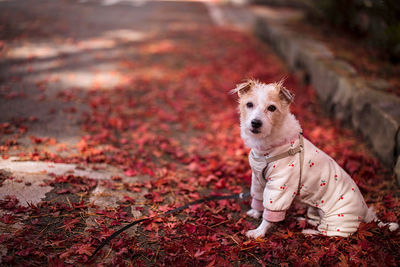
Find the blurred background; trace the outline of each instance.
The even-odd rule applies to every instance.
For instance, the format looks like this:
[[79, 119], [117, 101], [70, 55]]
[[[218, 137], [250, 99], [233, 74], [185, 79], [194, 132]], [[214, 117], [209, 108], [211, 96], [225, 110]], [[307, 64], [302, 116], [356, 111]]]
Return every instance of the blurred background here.
[[[136, 219], [156, 214], [211, 194], [230, 194], [248, 191], [251, 175], [247, 156], [249, 151], [240, 138], [236, 96], [228, 93], [245, 78], [255, 78], [267, 83], [285, 79], [285, 86], [297, 95], [291, 109], [301, 123], [306, 137], [337, 161], [355, 180], [369, 205], [373, 205], [382, 221], [396, 221], [400, 214], [399, 190], [395, 183], [400, 180], [400, 0], [238, 0], [164, 1], [130, 0], [0, 0], [0, 265], [37, 266], [77, 266], [85, 264], [97, 246], [114, 231]], [[262, 241], [249, 241], [243, 234], [258, 223], [248, 219], [244, 212], [249, 206], [248, 199], [241, 202], [224, 200], [186, 209], [181, 215], [155, 219], [129, 229], [98, 254], [96, 261], [111, 266], [176, 266], [285, 265], [380, 265], [399, 266], [399, 236], [373, 224], [363, 224], [360, 233], [346, 239], [327, 240], [321, 237], [307, 238], [299, 233], [307, 226], [295, 219], [305, 213], [305, 208], [296, 208], [278, 230]]]

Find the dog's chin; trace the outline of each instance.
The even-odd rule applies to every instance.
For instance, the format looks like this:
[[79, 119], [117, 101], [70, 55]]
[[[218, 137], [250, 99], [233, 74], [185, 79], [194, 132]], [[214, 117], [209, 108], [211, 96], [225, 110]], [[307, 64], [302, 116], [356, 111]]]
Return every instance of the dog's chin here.
[[266, 141], [264, 140], [268, 137], [268, 133], [267, 129], [261, 128], [262, 129], [257, 129], [250, 127], [249, 127], [243, 131], [242, 137], [243, 137], [246, 139], [258, 140], [264, 142]]
[[252, 149], [263, 150], [266, 142], [265, 141], [264, 132], [259, 130], [260, 129], [253, 129], [249, 127], [250, 128], [244, 129], [242, 129], [241, 134], [241, 136], [246, 146]]
[[265, 133], [261, 130], [263, 129], [248, 127], [244, 128], [242, 128], [242, 137], [249, 138], [253, 138], [258, 139], [263, 137]]
[[246, 145], [250, 147], [250, 148], [254, 148], [254, 142], [259, 143], [259, 142], [264, 143], [267, 135], [265, 129], [255, 129], [251, 127], [242, 127], [241, 130], [241, 136], [244, 141], [245, 141]]

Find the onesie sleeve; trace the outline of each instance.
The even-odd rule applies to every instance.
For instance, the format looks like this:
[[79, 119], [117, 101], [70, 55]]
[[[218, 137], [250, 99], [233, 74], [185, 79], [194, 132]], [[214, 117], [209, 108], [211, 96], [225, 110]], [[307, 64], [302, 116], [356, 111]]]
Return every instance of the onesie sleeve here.
[[286, 213], [297, 194], [298, 186], [298, 179], [299, 177], [298, 170], [295, 166], [298, 162], [286, 162], [274, 170], [270, 174], [267, 178], [267, 182], [264, 190], [263, 197], [263, 205], [264, 209], [263, 214], [263, 218], [268, 221], [273, 222], [278, 222], [284, 220]]
[[264, 210], [263, 203], [263, 194], [265, 183], [263, 184], [260, 178], [258, 178], [254, 172], [252, 172], [251, 191], [250, 189], [252, 198], [251, 208], [257, 210], [261, 212]]

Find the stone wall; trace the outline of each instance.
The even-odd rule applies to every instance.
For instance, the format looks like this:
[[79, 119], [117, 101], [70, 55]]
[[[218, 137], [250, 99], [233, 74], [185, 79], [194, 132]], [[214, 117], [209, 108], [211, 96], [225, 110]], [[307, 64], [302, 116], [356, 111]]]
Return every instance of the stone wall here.
[[257, 35], [271, 44], [277, 52], [286, 62], [291, 71], [301, 74], [315, 89], [318, 96], [330, 113], [338, 119], [350, 124], [357, 130], [362, 133], [371, 144], [373, 149], [384, 164], [390, 167], [395, 167], [394, 171], [397, 175], [398, 182], [400, 182], [400, 99], [396, 96], [383, 91], [387, 83], [383, 80], [368, 81], [360, 77], [354, 68], [346, 62], [334, 58], [333, 54], [325, 45], [320, 42], [302, 37], [285, 27], [281, 20], [271, 19], [264, 15], [256, 14], [255, 30]]

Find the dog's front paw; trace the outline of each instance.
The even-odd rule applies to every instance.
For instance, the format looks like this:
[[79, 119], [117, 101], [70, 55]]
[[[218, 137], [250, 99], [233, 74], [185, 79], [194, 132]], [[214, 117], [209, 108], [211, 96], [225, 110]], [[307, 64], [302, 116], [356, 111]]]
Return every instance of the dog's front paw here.
[[261, 212], [258, 211], [254, 209], [250, 209], [246, 214], [250, 217], [257, 219], [261, 216]]
[[260, 238], [264, 237], [265, 233], [265, 232], [257, 228], [257, 229], [247, 231], [246, 234], [247, 237], [250, 238], [256, 239], [260, 237]]
[[269, 221], [263, 220], [261, 224], [255, 229], [254, 230], [250, 230], [246, 232], [246, 236], [249, 238], [253, 238], [254, 239], [264, 237], [269, 228], [272, 228], [270, 227], [274, 224], [267, 222]]

